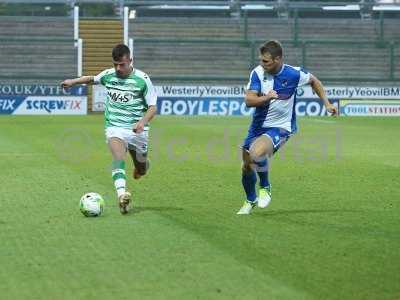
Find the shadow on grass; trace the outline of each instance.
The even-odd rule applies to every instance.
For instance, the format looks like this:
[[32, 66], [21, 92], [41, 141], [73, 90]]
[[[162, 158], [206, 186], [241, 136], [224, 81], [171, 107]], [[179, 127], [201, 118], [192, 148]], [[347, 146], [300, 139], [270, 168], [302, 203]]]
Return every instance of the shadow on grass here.
[[[262, 218], [269, 218], [274, 221], [284, 223], [290, 225], [297, 225], [301, 226], [312, 227], [318, 230], [327, 231], [335, 231], [341, 234], [346, 234], [360, 236], [369, 236], [399, 240], [400, 238], [397, 232], [389, 229], [384, 229], [380, 228], [375, 225], [368, 222], [355, 222], [347, 219], [343, 220], [336, 218], [346, 215], [347, 217], [353, 215], [361, 215], [363, 214], [370, 215], [371, 211], [355, 210], [333, 209], [328, 210], [320, 209], [311, 209], [307, 210], [284, 210], [266, 211], [262, 213], [254, 214], [251, 217]], [[309, 219], [305, 217], [313, 214], [319, 214], [325, 218], [323, 219]], [[328, 217], [330, 214], [332, 218]]]
[[[260, 213], [254, 214], [254, 216], [259, 217], [266, 217], [277, 216], [286, 215], [290, 216], [291, 215], [312, 214], [333, 214], [354, 213], [362, 213], [362, 211], [360, 210], [355, 210], [333, 209], [328, 210], [322, 209], [307, 209], [295, 210], [289, 209], [291, 210], [273, 210], [267, 211]], [[262, 212], [259, 209], [258, 212]]]
[[159, 206], [155, 207], [134, 207], [133, 212], [135, 213], [139, 213], [147, 211], [160, 212], [177, 211], [183, 211], [183, 208], [179, 207], [178, 207]]

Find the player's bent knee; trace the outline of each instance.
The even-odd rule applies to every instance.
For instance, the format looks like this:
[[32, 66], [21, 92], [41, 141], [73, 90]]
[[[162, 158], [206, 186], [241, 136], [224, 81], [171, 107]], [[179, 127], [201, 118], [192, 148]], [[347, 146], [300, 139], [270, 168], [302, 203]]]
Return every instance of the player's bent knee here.
[[252, 149], [250, 152], [250, 156], [252, 160], [252, 161], [257, 162], [264, 159], [266, 155], [265, 151], [261, 149]]

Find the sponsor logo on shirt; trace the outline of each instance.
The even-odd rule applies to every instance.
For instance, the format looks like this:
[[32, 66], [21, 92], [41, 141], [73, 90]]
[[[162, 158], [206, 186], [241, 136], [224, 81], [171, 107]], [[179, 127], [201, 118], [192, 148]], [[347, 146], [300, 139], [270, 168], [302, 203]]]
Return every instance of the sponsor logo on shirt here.
[[129, 92], [111, 91], [109, 90], [107, 93], [110, 99], [115, 102], [126, 103], [130, 101], [134, 98], [134, 96], [133, 94]]

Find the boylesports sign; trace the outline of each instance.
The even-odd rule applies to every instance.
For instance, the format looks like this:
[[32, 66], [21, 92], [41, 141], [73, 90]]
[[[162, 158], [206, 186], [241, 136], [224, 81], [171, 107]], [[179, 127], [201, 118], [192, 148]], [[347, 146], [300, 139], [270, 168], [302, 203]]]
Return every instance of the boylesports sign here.
[[[248, 108], [244, 102], [245, 87], [240, 85], [232, 86], [222, 86], [200, 85], [196, 86], [176, 85], [165, 85], [156, 87], [158, 98], [158, 112], [162, 115], [212, 115], [216, 116], [227, 115], [251, 115], [255, 108]], [[354, 87], [326, 86], [325, 90], [328, 97], [333, 104], [338, 107], [340, 99], [368, 100], [373, 101], [391, 99], [400, 99], [400, 87]], [[297, 88], [296, 114], [300, 116], [322, 116], [327, 115], [326, 109], [318, 97], [312, 90], [310, 86]], [[105, 88], [101, 86], [94, 86], [93, 111], [104, 111], [103, 102], [107, 94]]]

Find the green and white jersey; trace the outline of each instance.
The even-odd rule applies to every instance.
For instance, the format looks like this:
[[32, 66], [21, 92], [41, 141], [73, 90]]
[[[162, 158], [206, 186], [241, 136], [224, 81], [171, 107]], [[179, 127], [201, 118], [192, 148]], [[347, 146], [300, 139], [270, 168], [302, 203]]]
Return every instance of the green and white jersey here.
[[[134, 69], [127, 79], [118, 78], [113, 67], [102, 72], [94, 77], [94, 84], [102, 84], [107, 90], [107, 96], [104, 103], [105, 117], [105, 127], [115, 127], [130, 128], [142, 118], [150, 105], [157, 105], [157, 97], [155, 89], [147, 74], [139, 70]], [[150, 126], [146, 125], [144, 129], [148, 130]]]

